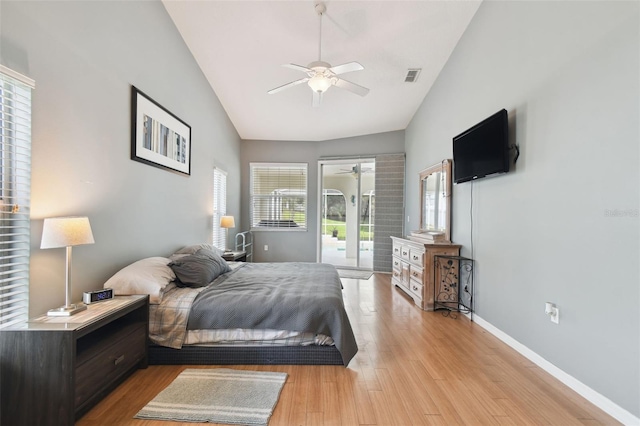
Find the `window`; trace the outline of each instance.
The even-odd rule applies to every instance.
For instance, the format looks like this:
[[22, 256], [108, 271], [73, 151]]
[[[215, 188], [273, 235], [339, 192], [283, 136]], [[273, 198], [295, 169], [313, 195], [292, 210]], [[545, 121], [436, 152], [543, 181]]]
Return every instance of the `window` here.
[[31, 141], [31, 89], [35, 87], [33, 81], [7, 68], [0, 65], [0, 328], [24, 321], [28, 318], [30, 238], [30, 193]]
[[307, 171], [308, 165], [304, 163], [250, 163], [250, 170], [251, 230], [307, 230]]
[[227, 249], [227, 230], [220, 227], [220, 221], [221, 217], [226, 215], [226, 172], [225, 172], [218, 168], [214, 168], [213, 181], [213, 245], [218, 248], [225, 250]]

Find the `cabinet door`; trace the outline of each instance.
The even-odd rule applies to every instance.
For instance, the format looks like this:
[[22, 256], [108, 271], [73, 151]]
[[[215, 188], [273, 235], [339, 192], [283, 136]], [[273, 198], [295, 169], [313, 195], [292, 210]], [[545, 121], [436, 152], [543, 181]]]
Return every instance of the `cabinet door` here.
[[402, 276], [401, 283], [404, 288], [409, 289], [410, 273], [410, 267], [408, 263], [404, 262], [402, 262]]

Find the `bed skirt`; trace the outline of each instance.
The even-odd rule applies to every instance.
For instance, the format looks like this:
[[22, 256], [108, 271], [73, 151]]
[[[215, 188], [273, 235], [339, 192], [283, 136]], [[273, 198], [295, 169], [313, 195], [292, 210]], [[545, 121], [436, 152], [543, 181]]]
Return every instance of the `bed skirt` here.
[[225, 347], [184, 346], [181, 350], [151, 344], [148, 349], [148, 364], [153, 365], [280, 365], [343, 365], [343, 361], [340, 353], [335, 346], [277, 346]]

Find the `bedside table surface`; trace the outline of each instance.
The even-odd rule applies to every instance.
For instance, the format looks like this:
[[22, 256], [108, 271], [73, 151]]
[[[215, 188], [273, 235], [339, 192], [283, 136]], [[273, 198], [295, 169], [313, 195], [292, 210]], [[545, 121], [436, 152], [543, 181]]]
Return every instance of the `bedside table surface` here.
[[226, 252], [222, 255], [223, 259], [228, 260], [236, 260], [242, 258], [246, 256], [246, 252], [244, 251], [233, 251], [229, 252]]
[[23, 330], [27, 331], [31, 330], [35, 331], [54, 330], [77, 330], [91, 325], [112, 314], [114, 311], [122, 309], [134, 304], [147, 297], [147, 295], [129, 295], [127, 296], [116, 296], [112, 299], [99, 302], [87, 305], [87, 310], [68, 317], [57, 317], [44, 315], [30, 319], [25, 323], [17, 324], [2, 330]]

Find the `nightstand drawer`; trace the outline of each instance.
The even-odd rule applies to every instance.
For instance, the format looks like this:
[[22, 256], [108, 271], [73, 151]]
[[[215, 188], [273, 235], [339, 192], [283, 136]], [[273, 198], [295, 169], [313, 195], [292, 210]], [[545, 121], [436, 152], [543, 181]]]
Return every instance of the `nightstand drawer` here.
[[76, 373], [75, 403], [78, 408], [84, 403], [106, 388], [114, 381], [144, 359], [146, 348], [146, 324], [135, 323], [127, 326], [123, 329], [106, 334], [99, 344], [93, 344], [86, 351], [80, 352], [81, 346], [79, 341], [78, 365]]

